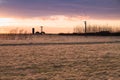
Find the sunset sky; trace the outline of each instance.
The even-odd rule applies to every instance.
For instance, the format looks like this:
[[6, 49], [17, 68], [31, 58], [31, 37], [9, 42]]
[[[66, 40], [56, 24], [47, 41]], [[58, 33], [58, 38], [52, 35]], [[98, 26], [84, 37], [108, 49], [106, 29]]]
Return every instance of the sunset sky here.
[[77, 26], [82, 26], [84, 25], [83, 21], [85, 20], [89, 23], [88, 24], [108, 25], [119, 26], [120, 24], [120, 0], [0, 0], [0, 33], [9, 32], [10, 30], [17, 29], [23, 29], [28, 31], [29, 32], [30, 32], [32, 27], [35, 27], [38, 31], [40, 26], [44, 26], [44, 28], [45, 32], [50, 33], [69, 32], [73, 32], [73, 28]]

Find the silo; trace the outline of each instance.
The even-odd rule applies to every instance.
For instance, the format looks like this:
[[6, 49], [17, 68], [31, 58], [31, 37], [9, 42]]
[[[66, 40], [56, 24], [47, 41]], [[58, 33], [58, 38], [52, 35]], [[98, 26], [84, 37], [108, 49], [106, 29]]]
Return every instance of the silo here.
[[32, 34], [35, 34], [35, 28], [32, 28]]

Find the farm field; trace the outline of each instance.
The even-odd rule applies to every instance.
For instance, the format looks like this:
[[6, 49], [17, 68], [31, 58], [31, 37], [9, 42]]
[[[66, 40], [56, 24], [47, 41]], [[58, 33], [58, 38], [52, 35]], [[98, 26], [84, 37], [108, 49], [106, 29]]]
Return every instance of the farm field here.
[[[42, 36], [36, 36], [28, 37], [24, 39], [18, 36], [13, 39], [5, 39], [1, 38], [0, 43], [0, 80], [119, 80], [120, 78], [120, 37], [90, 37], [70, 36], [61, 36], [53, 35], [49, 36], [46, 35]], [[34, 44], [40, 44], [38, 45], [32, 45]], [[59, 44], [54, 44], [56, 43], [61, 43]], [[12, 44], [17, 44], [15, 45], [10, 45]], [[102, 43], [97, 43], [97, 42], [101, 42]], [[52, 43], [50, 44], [46, 44], [47, 43]], [[45, 42], [46, 45], [44, 45]], [[65, 44], [68, 43], [70, 44]], [[9, 45], [4, 45], [7, 44]], [[22, 44], [24, 45], [19, 45]]]
[[29, 43], [64, 43], [69, 42], [67, 43], [74, 42], [109, 42], [113, 41], [111, 42], [120, 41], [120, 37], [110, 36], [112, 37], [106, 36], [85, 36], [87, 37], [83, 36], [67, 36], [53, 35], [46, 35], [42, 36], [38, 35], [2, 35], [4, 36], [0, 35], [0, 44], [14, 44]]

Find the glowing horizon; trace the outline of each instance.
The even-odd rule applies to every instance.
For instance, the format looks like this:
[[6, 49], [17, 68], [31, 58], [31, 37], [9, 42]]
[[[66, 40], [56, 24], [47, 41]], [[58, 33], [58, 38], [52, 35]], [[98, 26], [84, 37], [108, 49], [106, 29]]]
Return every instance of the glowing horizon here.
[[107, 25], [116, 27], [120, 26], [120, 20], [98, 20], [90, 19], [90, 17], [86, 16], [87, 17], [79, 16], [68, 16], [60, 15], [56, 15], [54, 16], [33, 18], [26, 18], [22, 19], [18, 18], [0, 18], [0, 33], [9, 33], [10, 31], [10, 30], [18, 28], [21, 29], [23, 29], [30, 33], [31, 32], [31, 28], [34, 27], [35, 27], [38, 31], [40, 26], [44, 26], [45, 27], [45, 31], [48, 33], [56, 33], [65, 32], [65, 33], [69, 32], [73, 32], [73, 28], [77, 26], [84, 27], [84, 21], [86, 20], [88, 25]]

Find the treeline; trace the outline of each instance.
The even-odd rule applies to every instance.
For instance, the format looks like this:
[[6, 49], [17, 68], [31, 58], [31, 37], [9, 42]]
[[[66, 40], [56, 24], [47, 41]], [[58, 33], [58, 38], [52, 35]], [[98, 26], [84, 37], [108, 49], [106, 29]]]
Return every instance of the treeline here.
[[69, 36], [120, 36], [120, 32], [117, 32], [111, 33], [108, 31], [100, 31], [102, 32], [90, 33], [59, 33], [59, 35], [67, 36], [71, 35]]
[[59, 35], [72, 35], [85, 36], [120, 36], [120, 28], [118, 27], [114, 27], [106, 25], [108, 26], [103, 26], [99, 25], [101, 26], [95, 25], [89, 25], [86, 27], [86, 31], [84, 27], [80, 27], [80, 26], [75, 27], [73, 33], [59, 33]]
[[27, 30], [17, 28], [15, 29], [10, 30], [8, 34], [28, 34]]
[[[112, 33], [116, 33], [120, 32], [120, 28], [118, 27], [114, 27], [110, 26], [106, 25], [108, 26], [102, 25], [104, 26], [92, 25], [88, 25], [86, 29], [87, 34], [88, 33], [92, 33], [105, 32], [106, 31]], [[74, 33], [85, 33], [85, 28], [83, 27], [78, 26], [74, 28]]]

